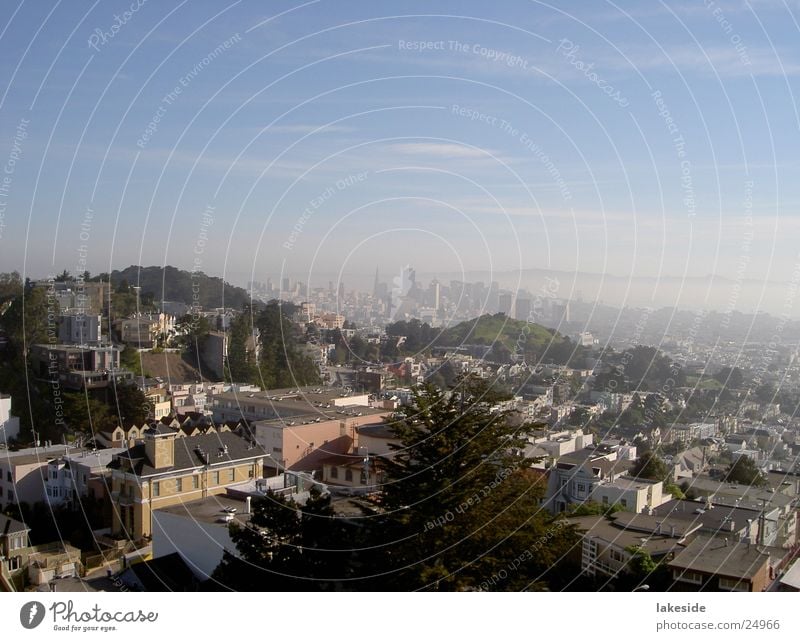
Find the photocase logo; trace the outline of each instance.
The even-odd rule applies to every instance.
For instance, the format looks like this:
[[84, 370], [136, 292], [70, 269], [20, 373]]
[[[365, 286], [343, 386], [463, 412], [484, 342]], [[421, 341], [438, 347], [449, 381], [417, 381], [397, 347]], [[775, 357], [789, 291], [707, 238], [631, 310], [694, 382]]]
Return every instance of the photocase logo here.
[[45, 606], [41, 603], [34, 600], [23, 605], [20, 611], [20, 621], [22, 626], [27, 629], [33, 629], [40, 625], [44, 618], [45, 614]]

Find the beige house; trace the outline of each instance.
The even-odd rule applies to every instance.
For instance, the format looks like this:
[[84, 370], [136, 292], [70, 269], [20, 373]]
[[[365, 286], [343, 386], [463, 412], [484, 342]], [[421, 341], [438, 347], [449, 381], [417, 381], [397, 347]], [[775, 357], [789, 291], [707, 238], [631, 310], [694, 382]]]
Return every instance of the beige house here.
[[663, 495], [663, 482], [634, 478], [626, 475], [608, 483], [596, 485], [590, 495], [590, 499], [604, 505], [617, 505], [628, 511], [639, 513], [650, 508], [656, 508], [671, 499], [671, 495]]
[[47, 446], [49, 447], [31, 448], [16, 451], [0, 450], [0, 508], [21, 503], [31, 504], [46, 500], [45, 485], [49, 460], [64, 455], [79, 452], [75, 449], [70, 449], [63, 446]]
[[264, 449], [232, 432], [215, 433], [179, 438], [177, 430], [161, 424], [145, 429], [142, 434], [143, 440], [125, 452], [116, 456], [109, 466], [112, 470], [112, 503], [113, 511], [112, 534], [136, 540], [150, 537], [152, 533], [152, 511], [163, 507], [225, 493], [227, 486], [263, 477]]

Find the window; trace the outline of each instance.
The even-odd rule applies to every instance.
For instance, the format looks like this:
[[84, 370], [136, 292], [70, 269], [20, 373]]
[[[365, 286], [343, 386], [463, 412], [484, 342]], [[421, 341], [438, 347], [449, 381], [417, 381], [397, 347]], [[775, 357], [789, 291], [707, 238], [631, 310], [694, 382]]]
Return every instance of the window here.
[[334, 466], [331, 466], [330, 471], [330, 478], [334, 479], [338, 479], [338, 467]]
[[219, 471], [215, 471], [213, 472], [212, 473], [212, 485], [219, 485], [220, 481], [220, 476]]
[[602, 501], [603, 505], [607, 505], [609, 504], [609, 500], [607, 496], [603, 496], [602, 499]]
[[248, 470], [248, 478], [250, 478], [250, 479], [254, 478], [254, 471], [252, 467], [251, 466]]
[[156, 497], [160, 496], [160, 482], [156, 481], [154, 482], [153, 483], [153, 495]]
[[8, 471], [7, 472], [7, 480], [8, 482], [12, 482], [12, 475], [10, 470]]
[[178, 492], [182, 492], [183, 490], [183, 478], [179, 478], [177, 479], [176, 480], [176, 491]]
[[195, 489], [195, 490], [199, 488], [199, 476], [197, 475], [193, 475], [192, 478], [192, 488]]
[[585, 492], [585, 484], [581, 483], [578, 483], [577, 486], [577, 491], [582, 493]]
[[348, 481], [352, 481], [353, 479], [353, 475], [352, 470], [348, 468], [345, 472], [345, 480]]
[[234, 468], [230, 468], [229, 470], [228, 468], [228, 481], [231, 482], [235, 480], [235, 470]]
[[746, 592], [750, 591], [748, 583], [740, 580], [724, 578], [725, 577], [719, 577], [719, 585], [720, 589], [724, 590], [735, 591], [742, 591]]
[[610, 553], [610, 558], [614, 561], [619, 562], [623, 562], [624, 558], [622, 554], [616, 550], [612, 549]]
[[678, 570], [674, 570], [673, 577], [676, 581], [682, 581], [687, 583], [691, 583], [699, 585], [703, 583], [704, 576], [699, 573], [690, 571], [686, 571], [682, 573]]
[[621, 498], [620, 503], [623, 507], [627, 507], [627, 501], [626, 499], [622, 499]]
[[8, 569], [10, 572], [19, 570], [21, 566], [21, 562], [20, 557], [16, 556], [8, 559], [7, 564]]

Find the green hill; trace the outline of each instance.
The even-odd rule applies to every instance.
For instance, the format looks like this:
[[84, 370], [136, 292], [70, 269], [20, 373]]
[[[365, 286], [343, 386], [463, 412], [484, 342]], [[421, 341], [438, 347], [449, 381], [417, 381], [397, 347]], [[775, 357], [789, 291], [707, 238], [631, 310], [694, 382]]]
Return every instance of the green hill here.
[[114, 288], [125, 282], [131, 286], [139, 286], [143, 297], [151, 295], [155, 301], [165, 300], [182, 302], [188, 305], [198, 304], [205, 308], [226, 307], [237, 309], [250, 302], [249, 293], [245, 289], [231, 285], [220, 278], [207, 275], [201, 272], [190, 272], [170, 266], [163, 267], [153, 266], [145, 267], [131, 266], [123, 270], [114, 270], [110, 275], [100, 275], [110, 279]]
[[527, 321], [511, 319], [504, 314], [499, 313], [494, 315], [485, 315], [472, 320], [462, 322], [442, 332], [435, 340], [436, 346], [483, 345], [493, 345], [494, 357], [500, 360], [506, 360], [510, 354], [524, 353], [527, 362], [542, 360], [560, 363], [567, 363], [576, 347], [568, 338], [551, 329]]

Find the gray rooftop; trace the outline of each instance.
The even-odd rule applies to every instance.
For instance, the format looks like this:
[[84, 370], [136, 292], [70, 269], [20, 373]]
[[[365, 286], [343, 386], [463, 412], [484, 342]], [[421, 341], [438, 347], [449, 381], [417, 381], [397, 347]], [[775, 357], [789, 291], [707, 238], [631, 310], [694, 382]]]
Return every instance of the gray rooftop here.
[[226, 528], [228, 524], [224, 508], [237, 510], [233, 514], [233, 520], [241, 525], [246, 524], [249, 520], [249, 515], [245, 514], [246, 501], [225, 495], [216, 495], [194, 501], [177, 504], [154, 511], [154, 516], [157, 520], [160, 513], [183, 517], [195, 522], [206, 524], [215, 524]]
[[[266, 457], [266, 452], [261, 446], [239, 436], [232, 432], [221, 432], [174, 439], [174, 465], [162, 468], [153, 468], [147, 458], [144, 444], [140, 443], [116, 456], [108, 466], [112, 468], [119, 468], [121, 459], [129, 458], [132, 462], [134, 471], [137, 475], [142, 477], [159, 475], [177, 471], [195, 469], [208, 465], [212, 468], [227, 466], [232, 463]], [[203, 458], [201, 453], [207, 454], [207, 461]]]
[[623, 549], [633, 546], [641, 546], [653, 556], [664, 556], [678, 547], [679, 538], [667, 535], [647, 534], [640, 531], [627, 528], [624, 523], [612, 521], [601, 515], [567, 518], [568, 522], [574, 525], [588, 536], [595, 537], [607, 543]]
[[683, 570], [688, 570], [738, 579], [751, 579], [769, 562], [770, 556], [764, 547], [740, 542], [726, 541], [721, 538], [697, 537], [669, 563], [670, 567]]
[[2, 514], [0, 514], [0, 537], [2, 537], [11, 534], [16, 534], [26, 532], [30, 529], [25, 524], [17, 520]]

